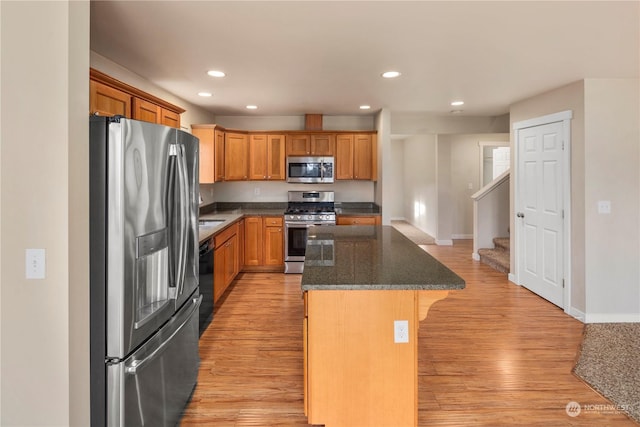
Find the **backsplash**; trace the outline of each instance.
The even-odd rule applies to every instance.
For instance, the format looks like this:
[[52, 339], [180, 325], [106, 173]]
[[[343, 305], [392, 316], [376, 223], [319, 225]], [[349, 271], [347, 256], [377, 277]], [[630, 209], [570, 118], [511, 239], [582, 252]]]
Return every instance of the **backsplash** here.
[[232, 182], [222, 182], [214, 184], [200, 184], [200, 192], [204, 202], [202, 206], [215, 202], [256, 203], [276, 202], [287, 203], [288, 191], [300, 191], [323, 190], [335, 191], [335, 202], [375, 202], [375, 183], [370, 181], [341, 181], [331, 184], [291, 184], [280, 181], [236, 181]]

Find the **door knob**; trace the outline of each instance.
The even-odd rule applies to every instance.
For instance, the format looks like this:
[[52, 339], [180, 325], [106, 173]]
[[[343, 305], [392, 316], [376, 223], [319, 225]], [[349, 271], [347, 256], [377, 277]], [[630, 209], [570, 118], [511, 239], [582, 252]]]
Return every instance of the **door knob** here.
[[519, 212], [517, 213], [517, 217], [522, 218], [524, 218], [525, 215], [523, 214], [525, 213]]

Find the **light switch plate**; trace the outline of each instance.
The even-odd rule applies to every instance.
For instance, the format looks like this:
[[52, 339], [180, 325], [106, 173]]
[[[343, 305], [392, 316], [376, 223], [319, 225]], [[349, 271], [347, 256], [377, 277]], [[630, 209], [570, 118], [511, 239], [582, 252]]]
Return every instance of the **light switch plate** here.
[[611, 212], [611, 202], [607, 200], [603, 201], [603, 200], [599, 201], [598, 202], [598, 213], [601, 214], [610, 214]]
[[45, 279], [45, 249], [26, 249], [25, 254], [26, 279]]

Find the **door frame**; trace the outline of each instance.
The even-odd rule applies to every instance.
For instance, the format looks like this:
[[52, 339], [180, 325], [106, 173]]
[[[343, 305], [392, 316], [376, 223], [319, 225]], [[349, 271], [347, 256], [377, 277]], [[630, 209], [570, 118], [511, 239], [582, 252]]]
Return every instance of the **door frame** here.
[[514, 177], [512, 212], [515, 239], [514, 250], [514, 267], [509, 275], [509, 280], [521, 287], [519, 252], [521, 227], [518, 226], [518, 220], [515, 216], [517, 211], [521, 211], [522, 204], [518, 192], [519, 184], [523, 177], [518, 167], [519, 161], [518, 149], [519, 133], [524, 129], [558, 122], [562, 122], [563, 154], [562, 162], [563, 172], [563, 209], [564, 213], [563, 230], [563, 273], [564, 277], [563, 302], [563, 309], [565, 313], [570, 314], [571, 300], [571, 207], [571, 130], [572, 109], [556, 113], [516, 122], [512, 126], [514, 137], [512, 153], [512, 161]]

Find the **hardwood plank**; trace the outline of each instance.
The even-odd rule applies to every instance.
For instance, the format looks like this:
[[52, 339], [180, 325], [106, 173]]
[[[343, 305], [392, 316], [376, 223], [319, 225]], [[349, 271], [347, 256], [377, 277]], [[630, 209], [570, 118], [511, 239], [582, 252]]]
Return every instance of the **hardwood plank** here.
[[[467, 289], [451, 292], [447, 298], [434, 304], [429, 311], [426, 320], [420, 322], [418, 356], [419, 426], [633, 426], [638, 425], [623, 414], [584, 411], [574, 419], [566, 414], [565, 407], [571, 401], [589, 405], [610, 403], [571, 373], [582, 337], [583, 325], [554, 306], [525, 289], [508, 282], [505, 275], [471, 259], [472, 241], [456, 241], [453, 247], [430, 245], [422, 247], [467, 280]], [[181, 422], [181, 426], [308, 426], [303, 407], [302, 330], [303, 304], [299, 276], [273, 273], [242, 273], [218, 301], [213, 320], [200, 341], [201, 365], [198, 384]]]

